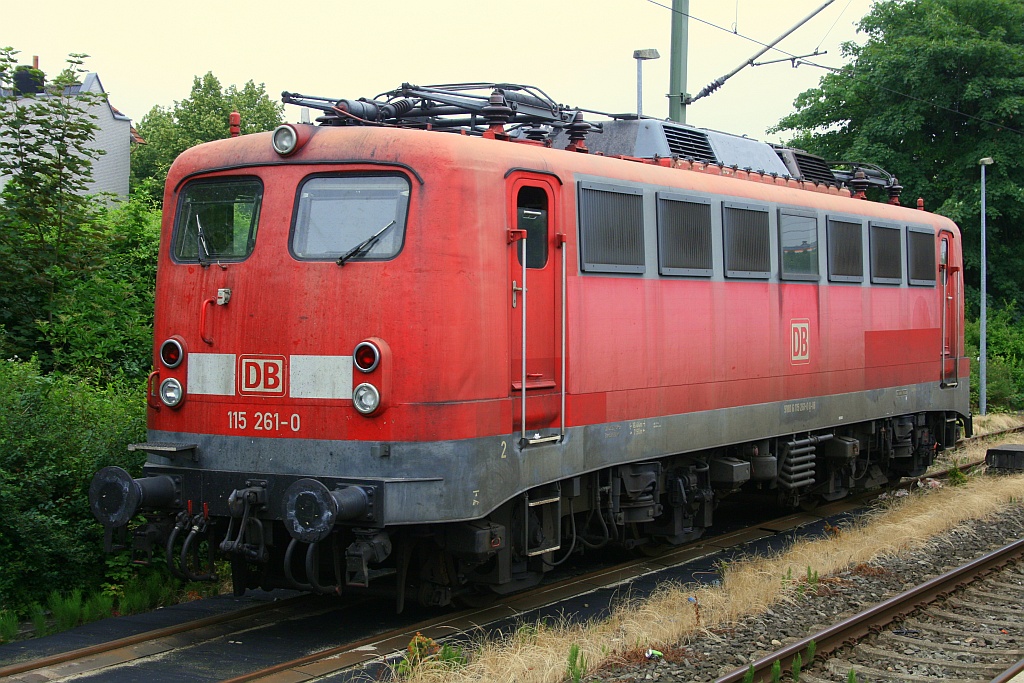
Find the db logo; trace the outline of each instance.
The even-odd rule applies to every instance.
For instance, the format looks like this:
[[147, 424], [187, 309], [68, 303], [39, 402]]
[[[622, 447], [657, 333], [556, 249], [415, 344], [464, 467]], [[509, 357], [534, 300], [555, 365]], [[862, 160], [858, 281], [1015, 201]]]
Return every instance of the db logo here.
[[793, 364], [806, 364], [810, 362], [809, 333], [810, 320], [791, 320], [791, 358]]
[[287, 388], [287, 368], [285, 356], [271, 356], [241, 355], [238, 361], [238, 394], [243, 395], [284, 396]]

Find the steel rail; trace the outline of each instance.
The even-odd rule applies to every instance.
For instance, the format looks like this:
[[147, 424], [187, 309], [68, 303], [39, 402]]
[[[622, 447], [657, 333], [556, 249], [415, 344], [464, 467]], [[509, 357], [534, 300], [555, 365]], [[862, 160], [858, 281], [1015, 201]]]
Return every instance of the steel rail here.
[[[815, 644], [817, 655], [828, 655], [844, 645], [851, 644], [883, 626], [904, 617], [915, 610], [933, 601], [1024, 554], [1024, 538], [968, 563], [927, 581], [914, 588], [884, 601], [819, 632], [776, 651], [757, 660], [746, 668], [739, 668], [717, 679], [714, 683], [734, 683], [744, 680], [751, 666], [754, 670], [754, 682], [771, 681], [771, 668], [777, 660], [784, 671], [791, 671], [794, 657], [806, 651], [812, 640]], [[804, 662], [805, 666], [810, 666], [811, 662]]]
[[0, 667], [0, 679], [97, 655], [123, 648], [239, 619], [243, 619], [284, 607], [288, 607], [310, 599], [311, 594], [304, 594], [254, 606], [148, 631], [110, 641], [5, 666]]

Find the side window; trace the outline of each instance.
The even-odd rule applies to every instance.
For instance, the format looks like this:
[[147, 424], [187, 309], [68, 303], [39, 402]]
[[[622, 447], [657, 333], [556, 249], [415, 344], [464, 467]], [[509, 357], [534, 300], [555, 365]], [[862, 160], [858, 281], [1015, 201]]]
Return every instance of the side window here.
[[404, 176], [392, 175], [364, 176], [348, 175], [311, 176], [300, 185], [289, 249], [300, 260], [331, 260], [344, 258], [354, 260], [386, 260], [396, 256], [403, 245], [409, 201], [409, 182]]
[[828, 263], [828, 271], [829, 280], [841, 282], [863, 282], [863, 255], [862, 224], [858, 221], [830, 217], [827, 221]]
[[770, 278], [771, 269], [769, 211], [761, 206], [723, 202], [723, 221], [725, 261], [726, 276], [744, 278]]
[[879, 284], [901, 284], [903, 275], [902, 266], [903, 261], [901, 228], [896, 225], [873, 222], [869, 222], [870, 230], [869, 236], [871, 259], [871, 282]]
[[579, 223], [583, 270], [593, 272], [644, 273], [645, 267], [642, 189], [582, 181], [579, 186]]
[[711, 201], [667, 193], [657, 193], [657, 218], [659, 249], [659, 271], [664, 275], [709, 276], [713, 275]]
[[[910, 285], [934, 286], [936, 281], [935, 234], [933, 230], [928, 228], [909, 226], [907, 230], [908, 276]], [[948, 248], [943, 241], [943, 249]]]
[[[535, 187], [525, 187], [519, 190], [517, 201], [517, 228], [526, 231], [527, 235], [526, 244], [526, 264], [528, 268], [542, 269], [547, 263], [548, 251], [548, 204], [547, 195], [543, 189]], [[518, 262], [522, 265], [522, 247], [517, 247]]]
[[791, 280], [819, 280], [817, 219], [815, 214], [810, 211], [784, 208], [779, 208], [779, 222], [778, 220], [781, 278]]
[[249, 177], [215, 178], [191, 181], [181, 191], [175, 223], [171, 253], [174, 260], [180, 262], [240, 261], [250, 255], [254, 249], [260, 211], [263, 187], [260, 179]]

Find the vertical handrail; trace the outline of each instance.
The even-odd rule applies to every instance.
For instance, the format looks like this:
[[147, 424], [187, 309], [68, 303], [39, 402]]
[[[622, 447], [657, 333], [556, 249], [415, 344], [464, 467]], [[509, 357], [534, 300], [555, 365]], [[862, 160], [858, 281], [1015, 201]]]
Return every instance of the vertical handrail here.
[[566, 423], [565, 411], [566, 405], [566, 336], [567, 322], [566, 299], [567, 286], [566, 263], [566, 244], [564, 239], [559, 238], [559, 247], [561, 251], [561, 349], [561, 376], [560, 428], [560, 440], [564, 441], [565, 437]]
[[522, 341], [522, 372], [521, 395], [521, 444], [526, 445], [526, 419], [527, 361], [527, 251], [526, 247], [527, 239], [525, 232], [521, 241], [522, 283], [521, 337]]

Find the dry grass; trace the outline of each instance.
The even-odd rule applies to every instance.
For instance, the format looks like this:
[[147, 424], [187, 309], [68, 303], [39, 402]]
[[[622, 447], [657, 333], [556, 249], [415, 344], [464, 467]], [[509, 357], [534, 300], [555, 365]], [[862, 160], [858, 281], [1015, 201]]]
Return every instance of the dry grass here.
[[650, 647], [666, 652], [693, 634], [729, 626], [745, 616], [790, 599], [795, 581], [785, 580], [806, 577], [809, 568], [821, 577], [859, 566], [865, 567], [878, 558], [921, 546], [927, 539], [969, 520], [987, 518], [1012, 503], [1019, 505], [1024, 501], [1024, 476], [972, 478], [966, 486], [940, 489], [903, 498], [874, 513], [866, 522], [820, 539], [799, 541], [779, 557], [757, 558], [727, 566], [721, 587], [666, 586], [646, 600], [627, 601], [606, 620], [587, 624], [529, 624], [504, 640], [482, 642], [470, 657], [469, 664], [457, 670], [433, 670], [428, 666], [416, 668], [410, 682], [443, 681], [447, 683], [478, 681], [517, 683], [555, 683], [566, 680], [568, 653], [577, 644], [591, 671], [603, 662], [635, 660], [638, 652]]
[[974, 431], [976, 435], [983, 435], [1010, 428], [1018, 427], [1024, 424], [1024, 417], [1018, 414], [993, 413], [983, 416], [977, 415], [973, 417], [973, 421]]

